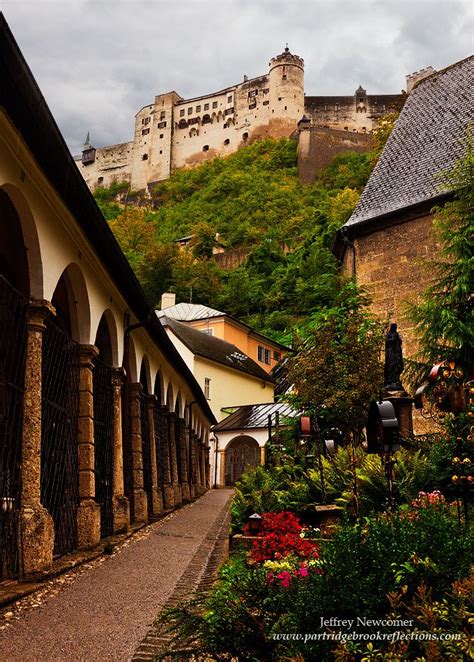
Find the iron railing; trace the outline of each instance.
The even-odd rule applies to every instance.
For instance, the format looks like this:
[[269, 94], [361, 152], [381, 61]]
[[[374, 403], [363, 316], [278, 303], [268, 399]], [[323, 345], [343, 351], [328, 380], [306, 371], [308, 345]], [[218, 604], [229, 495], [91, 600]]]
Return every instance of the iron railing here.
[[20, 473], [21, 458], [24, 381], [24, 366], [27, 329], [26, 317], [28, 301], [23, 295], [10, 285], [8, 281], [0, 275], [0, 579], [17, 577], [20, 572], [19, 561], [19, 543]]
[[42, 395], [42, 436], [41, 459], [41, 501], [52, 517], [55, 529], [54, 555], [60, 555], [73, 551], [77, 546], [77, 509], [79, 500], [78, 489], [78, 448], [77, 444], [78, 430], [79, 386], [79, 358], [78, 345], [72, 341], [56, 320], [48, 319], [43, 337]]
[[94, 437], [95, 453], [94, 458], [95, 480], [95, 498], [101, 509], [101, 537], [106, 537], [113, 534], [113, 461], [114, 439], [114, 394], [112, 381], [113, 373], [113, 368], [96, 357], [93, 362], [93, 395], [94, 417]]

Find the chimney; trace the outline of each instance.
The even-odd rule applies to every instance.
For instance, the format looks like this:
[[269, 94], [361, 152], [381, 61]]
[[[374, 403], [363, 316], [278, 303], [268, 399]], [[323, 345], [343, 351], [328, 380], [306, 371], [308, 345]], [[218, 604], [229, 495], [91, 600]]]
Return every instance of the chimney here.
[[176, 293], [166, 292], [162, 294], [161, 301], [161, 310], [163, 310], [170, 307], [175, 305], [176, 303]]

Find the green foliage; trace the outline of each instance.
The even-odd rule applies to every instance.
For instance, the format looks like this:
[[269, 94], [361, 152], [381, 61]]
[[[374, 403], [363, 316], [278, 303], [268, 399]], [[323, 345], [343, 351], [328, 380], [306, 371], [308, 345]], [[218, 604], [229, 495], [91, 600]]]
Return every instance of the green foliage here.
[[[277, 339], [290, 340], [288, 333], [316, 310], [332, 306], [339, 287], [336, 264], [331, 251], [334, 233], [349, 217], [370, 174], [371, 154], [341, 153], [312, 186], [301, 186], [297, 172], [297, 142], [289, 139], [275, 140], [269, 139], [256, 142], [225, 158], [217, 158], [193, 169], [177, 171], [153, 190], [151, 200], [138, 199], [128, 191], [127, 183], [117, 184], [109, 189], [97, 189], [94, 195], [105, 216], [109, 221], [153, 304], [158, 305], [162, 293], [168, 289], [176, 291], [178, 300], [208, 304], [240, 317], [263, 332]], [[154, 227], [153, 235], [140, 250], [128, 248], [130, 230], [123, 219], [138, 202], [144, 219]], [[211, 257], [217, 232], [226, 249], [238, 248], [248, 250], [247, 260], [238, 268], [228, 271], [219, 270]], [[191, 251], [173, 251], [175, 240], [192, 234]], [[127, 212], [122, 209], [126, 198]]]
[[415, 323], [421, 346], [420, 357], [425, 374], [433, 363], [452, 358], [457, 359], [464, 366], [468, 373], [474, 369], [473, 351], [474, 345], [474, 308], [472, 304], [472, 295], [474, 285], [474, 136], [470, 134], [466, 136], [464, 157], [450, 171], [441, 174], [442, 188], [449, 191], [455, 191], [455, 199], [436, 209], [434, 228], [441, 247], [436, 258], [427, 264], [433, 279], [418, 303], [408, 306], [408, 313]]
[[382, 326], [371, 318], [367, 311], [368, 301], [351, 281], [342, 286], [333, 307], [319, 312], [313, 318], [314, 328], [310, 330], [296, 357], [289, 359], [289, 378], [294, 387], [293, 402], [298, 410], [314, 412], [323, 427], [337, 427], [342, 431], [345, 438], [358, 444], [362, 429], [365, 425], [370, 401], [378, 396], [383, 383], [383, 372], [379, 354], [382, 343]]

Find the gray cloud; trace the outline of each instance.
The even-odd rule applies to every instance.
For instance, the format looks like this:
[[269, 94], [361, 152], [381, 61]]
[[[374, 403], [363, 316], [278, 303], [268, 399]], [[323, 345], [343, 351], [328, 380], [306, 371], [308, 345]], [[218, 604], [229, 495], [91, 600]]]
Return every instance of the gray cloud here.
[[351, 94], [360, 83], [371, 93], [397, 93], [404, 86], [406, 74], [429, 65], [439, 69], [469, 55], [472, 51], [473, 3], [467, 0], [288, 0], [185, 0], [177, 2], [157, 0], [3, 0], [0, 6], [72, 151], [78, 152], [88, 129], [97, 146], [130, 140], [133, 132], [133, 117], [141, 107], [151, 102], [155, 94], [174, 89], [186, 98], [214, 91], [241, 80], [244, 74], [253, 76], [266, 72], [270, 57], [282, 51], [285, 44], [305, 59], [305, 85], [307, 94]]

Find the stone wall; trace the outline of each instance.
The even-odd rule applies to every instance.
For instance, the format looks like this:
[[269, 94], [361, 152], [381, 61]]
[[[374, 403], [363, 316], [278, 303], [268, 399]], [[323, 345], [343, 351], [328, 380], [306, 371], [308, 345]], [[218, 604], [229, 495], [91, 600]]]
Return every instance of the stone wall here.
[[317, 174], [332, 161], [335, 155], [348, 151], [367, 152], [372, 148], [372, 142], [370, 134], [356, 133], [320, 127], [311, 127], [300, 130], [298, 144], [298, 171], [301, 183], [310, 184], [314, 182]]

